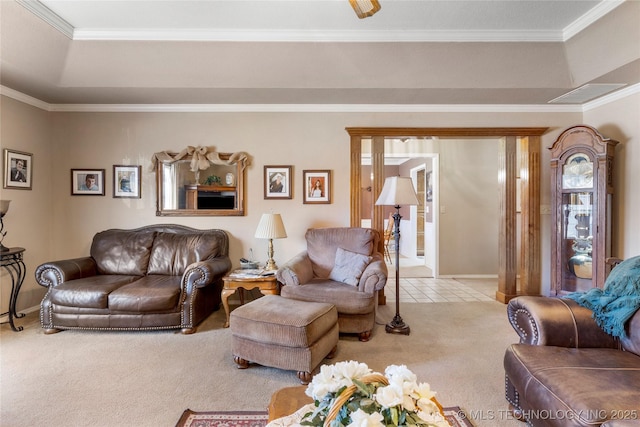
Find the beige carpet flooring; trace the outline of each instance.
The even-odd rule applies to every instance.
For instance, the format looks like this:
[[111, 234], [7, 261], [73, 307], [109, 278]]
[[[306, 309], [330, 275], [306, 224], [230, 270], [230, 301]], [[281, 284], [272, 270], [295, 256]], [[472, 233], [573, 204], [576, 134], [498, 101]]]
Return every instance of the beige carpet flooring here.
[[[1, 390], [0, 403], [0, 425], [7, 427], [37, 426], [173, 427], [186, 408], [198, 411], [234, 410], [265, 410], [272, 393], [281, 388], [298, 384], [294, 372], [255, 366], [245, 370], [236, 369], [230, 350], [231, 330], [222, 328], [225, 313], [221, 310], [208, 317], [195, 335], [183, 335], [173, 332], [96, 332], [66, 331], [52, 335], [44, 335], [38, 323], [37, 312], [17, 321], [26, 328], [17, 334], [2, 324], [0, 335]], [[518, 338], [508, 324], [504, 305], [497, 302], [459, 302], [461, 303], [401, 304], [401, 314], [412, 330], [411, 336], [385, 334], [383, 325], [393, 317], [394, 305], [382, 306], [378, 312], [378, 322], [370, 342], [361, 343], [353, 336], [341, 337], [335, 361], [356, 360], [367, 363], [372, 369], [382, 371], [388, 364], [405, 364], [416, 373], [420, 382], [429, 382], [444, 406], [462, 406], [477, 427], [513, 427], [522, 425], [506, 414], [502, 358], [506, 347]]]

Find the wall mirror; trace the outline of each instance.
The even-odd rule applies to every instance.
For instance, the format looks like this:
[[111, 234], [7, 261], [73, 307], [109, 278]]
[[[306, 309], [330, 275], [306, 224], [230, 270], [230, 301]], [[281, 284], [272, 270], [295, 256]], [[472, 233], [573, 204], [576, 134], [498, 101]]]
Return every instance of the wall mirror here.
[[157, 216], [245, 216], [244, 186], [245, 168], [248, 163], [248, 159], [246, 153], [224, 153], [208, 152], [198, 148], [202, 152], [198, 153], [183, 152], [179, 153], [164, 152], [155, 154], [153, 160], [156, 173], [157, 193]]

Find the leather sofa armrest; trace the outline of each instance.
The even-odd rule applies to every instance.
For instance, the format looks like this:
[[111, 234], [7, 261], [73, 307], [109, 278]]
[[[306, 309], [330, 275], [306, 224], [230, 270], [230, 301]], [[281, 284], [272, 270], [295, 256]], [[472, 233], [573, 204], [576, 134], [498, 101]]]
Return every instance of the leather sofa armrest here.
[[183, 276], [183, 284], [190, 290], [192, 286], [199, 287], [203, 287], [222, 279], [231, 269], [231, 262], [228, 256], [223, 256], [207, 260], [194, 263], [188, 266]]
[[306, 251], [303, 251], [281, 266], [276, 273], [276, 277], [279, 282], [285, 285], [291, 286], [302, 285], [310, 281], [313, 277], [313, 267], [310, 259]]
[[384, 288], [385, 287], [388, 275], [388, 270], [386, 265], [384, 262], [382, 255], [376, 254], [376, 255], [370, 264], [364, 270], [359, 282], [359, 290], [368, 293], [374, 293]]
[[35, 276], [38, 284], [45, 287], [54, 287], [60, 284], [68, 281], [97, 275], [97, 268], [95, 260], [91, 257], [84, 257], [73, 259], [56, 261], [43, 264], [36, 269]]
[[520, 338], [520, 343], [539, 345], [558, 346], [572, 348], [619, 348], [618, 340], [601, 329], [592, 317], [592, 311], [579, 305], [575, 301], [565, 299], [548, 297], [522, 296], [510, 300], [507, 307], [508, 319]]

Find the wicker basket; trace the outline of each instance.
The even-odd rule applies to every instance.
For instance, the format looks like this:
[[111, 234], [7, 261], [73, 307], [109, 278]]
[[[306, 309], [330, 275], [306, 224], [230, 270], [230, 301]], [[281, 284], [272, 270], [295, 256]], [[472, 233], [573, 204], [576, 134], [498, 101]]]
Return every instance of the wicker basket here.
[[[357, 385], [351, 385], [342, 391], [333, 403], [329, 412], [324, 422], [324, 427], [326, 427], [336, 418], [338, 413], [342, 407], [351, 397], [357, 388]], [[389, 384], [387, 378], [381, 374], [374, 373], [362, 377], [361, 381], [367, 384], [377, 382], [385, 386]]]
[[[343, 405], [350, 399], [358, 387], [355, 385], [351, 385], [342, 391], [340, 394], [332, 404], [331, 408], [324, 422], [323, 426], [328, 427], [332, 421], [336, 418]], [[389, 384], [388, 379], [383, 375], [378, 373], [375, 373], [364, 376], [360, 379], [363, 383], [368, 384], [377, 382], [385, 386]], [[436, 404], [440, 413], [444, 416], [443, 408], [435, 398], [430, 399]]]

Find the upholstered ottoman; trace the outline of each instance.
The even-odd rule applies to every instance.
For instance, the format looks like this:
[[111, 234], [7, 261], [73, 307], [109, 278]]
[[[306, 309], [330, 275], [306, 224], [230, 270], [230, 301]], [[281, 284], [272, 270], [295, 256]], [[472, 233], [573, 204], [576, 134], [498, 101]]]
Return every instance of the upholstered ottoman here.
[[333, 357], [338, 344], [339, 332], [337, 320], [337, 311], [334, 305], [328, 303], [308, 302], [288, 299], [275, 295], [266, 295], [233, 310], [230, 316], [230, 327], [232, 334], [234, 360], [240, 369], [248, 368], [250, 362], [281, 369], [297, 371], [297, 376], [303, 384], [307, 384], [311, 379], [314, 372], [325, 357], [329, 358]]

